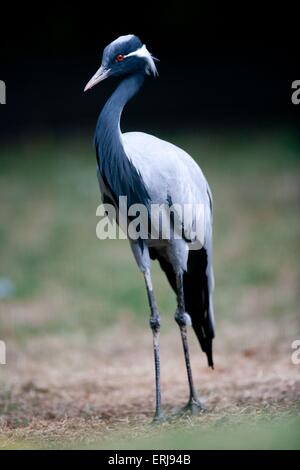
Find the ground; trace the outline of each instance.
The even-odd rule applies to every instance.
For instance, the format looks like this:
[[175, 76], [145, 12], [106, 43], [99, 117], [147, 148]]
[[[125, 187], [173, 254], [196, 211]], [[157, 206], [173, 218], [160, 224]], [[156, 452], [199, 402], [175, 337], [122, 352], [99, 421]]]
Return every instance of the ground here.
[[[137, 270], [126, 242], [97, 240], [95, 233], [97, 220], [95, 213], [99, 199], [94, 171], [93, 151], [86, 142], [54, 141], [48, 138], [2, 149], [2, 172], [0, 176], [1, 216], [1, 257], [0, 280], [10, 279], [14, 290], [0, 301], [0, 339], [7, 343], [7, 365], [0, 365], [0, 448], [76, 447], [98, 448], [300, 448], [300, 367], [291, 362], [292, 343], [299, 335], [299, 200], [300, 144], [292, 134], [268, 135], [256, 134], [250, 138], [233, 136], [178, 137], [169, 139], [182, 146], [198, 159], [210, 182], [215, 196], [215, 251], [217, 336], [215, 342], [215, 371], [210, 370], [191, 329], [189, 333], [193, 368], [197, 389], [206, 402], [207, 411], [196, 417], [170, 418], [160, 426], [150, 425], [154, 409], [154, 383], [152, 341], [143, 281]], [[173, 408], [183, 405], [187, 399], [187, 382], [178, 328], [173, 320], [175, 300], [157, 265], [153, 273], [155, 290], [162, 317], [161, 351], [162, 355], [162, 397], [166, 416], [171, 417]]]
[[[134, 439], [138, 435], [143, 445], [154, 432], [149, 428], [154, 408], [154, 387], [151, 342], [151, 335], [128, 325], [113, 327], [109, 333], [95, 336], [91, 342], [88, 337], [76, 335], [67, 338], [52, 336], [46, 340], [35, 339], [24, 347], [16, 347], [11, 351], [16, 365], [13, 371], [6, 377], [5, 392], [1, 394], [2, 415], [1, 419], [2, 433], [1, 444], [5, 447], [22, 441], [22, 446], [55, 446], [62, 438], [64, 446], [111, 447], [116, 439], [119, 445], [133, 445]], [[193, 367], [198, 390], [205, 399], [208, 411], [195, 418], [186, 417], [163, 425], [159, 431], [164, 436], [167, 430], [179, 425], [187, 431], [190, 425], [197, 426], [200, 432], [214, 425], [223, 426], [231, 422], [237, 425], [248, 420], [254, 424], [262, 415], [270, 419], [284, 416], [295, 421], [299, 433], [299, 409], [300, 377], [290, 359], [289, 336], [280, 339], [271, 324], [265, 323], [264, 327], [268, 332], [267, 337], [262, 331], [257, 332], [254, 324], [252, 331], [254, 339], [249, 342], [249, 328], [237, 332], [232, 324], [222, 329], [226, 339], [220, 339], [216, 348], [216, 367], [214, 371], [207, 368], [196, 341], [192, 342]], [[174, 332], [162, 335], [162, 388], [165, 413], [171, 418], [173, 408], [183, 405], [187, 399], [187, 383], [179, 336], [174, 325]], [[235, 338], [243, 339], [241, 345]], [[196, 442], [201, 448], [201, 438]], [[290, 445], [296, 445], [292, 439]]]

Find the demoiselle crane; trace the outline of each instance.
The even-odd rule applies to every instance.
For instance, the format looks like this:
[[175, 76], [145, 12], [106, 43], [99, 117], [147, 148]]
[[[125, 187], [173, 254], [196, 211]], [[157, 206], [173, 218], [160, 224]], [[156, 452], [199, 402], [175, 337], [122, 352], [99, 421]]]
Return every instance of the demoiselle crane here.
[[[97, 159], [97, 173], [103, 202], [119, 207], [119, 198], [126, 196], [128, 207], [141, 203], [148, 211], [153, 204], [176, 204], [181, 206], [190, 202], [194, 208], [187, 224], [181, 227], [184, 234], [182, 237], [174, 237], [174, 229], [171, 237], [162, 237], [160, 226], [154, 227], [160, 234], [155, 238], [129, 237], [131, 248], [138, 266], [144, 276], [150, 308], [150, 325], [152, 329], [155, 367], [156, 401], [155, 420], [163, 419], [161, 404], [160, 375], [160, 317], [151, 281], [151, 259], [158, 261], [177, 297], [177, 306], [175, 318], [180, 330], [189, 386], [189, 401], [184, 409], [195, 413], [204, 407], [197, 395], [192, 376], [186, 326], [191, 323], [203, 350], [207, 354], [208, 365], [213, 368], [212, 343], [214, 336], [214, 319], [212, 297], [214, 282], [212, 264], [212, 198], [208, 184], [200, 168], [186, 152], [172, 144], [142, 132], [132, 132], [122, 133], [120, 129], [120, 119], [124, 106], [140, 89], [147, 75], [157, 75], [154, 59], [136, 35], [125, 35], [115, 40], [104, 49], [101, 66], [85, 87], [85, 92], [108, 77], [118, 77], [122, 80], [100, 113], [95, 132], [95, 143]], [[203, 238], [200, 246], [192, 231], [199, 207], [203, 208], [204, 225]]]

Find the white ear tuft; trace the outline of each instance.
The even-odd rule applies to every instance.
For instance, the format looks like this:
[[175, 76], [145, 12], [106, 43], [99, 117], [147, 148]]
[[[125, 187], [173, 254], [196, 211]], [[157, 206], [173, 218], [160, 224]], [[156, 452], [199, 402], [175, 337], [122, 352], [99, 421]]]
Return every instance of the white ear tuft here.
[[158, 60], [153, 57], [152, 57], [151, 53], [147, 50], [146, 45], [143, 45], [141, 49], [143, 49], [143, 55], [147, 61], [148, 62], [148, 66], [146, 70], [146, 72], [150, 75], [152, 72], [153, 76], [157, 76], [158, 74], [158, 73], [154, 60]]
[[146, 73], [150, 75], [151, 73], [155, 76], [159, 75], [158, 74], [154, 61], [159, 59], [154, 58], [147, 49], [145, 43], [144, 45], [135, 51], [132, 52], [126, 55], [125, 57], [135, 56], [143, 58], [147, 61], [146, 72]]

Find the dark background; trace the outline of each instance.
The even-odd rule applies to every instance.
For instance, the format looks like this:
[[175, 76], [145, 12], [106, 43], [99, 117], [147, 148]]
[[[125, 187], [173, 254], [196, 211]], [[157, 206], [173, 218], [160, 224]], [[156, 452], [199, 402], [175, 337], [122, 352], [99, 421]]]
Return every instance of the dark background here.
[[80, 3], [63, 2], [58, 5], [53, 3], [1, 6], [1, 38], [0, 79], [5, 80], [7, 87], [7, 105], [0, 107], [0, 132], [3, 138], [34, 132], [73, 132], [79, 129], [88, 129], [95, 124], [98, 113], [106, 98], [116, 85], [112, 82], [103, 84], [87, 94], [83, 94], [84, 86], [100, 64], [103, 47], [121, 34], [133, 33], [138, 35], [153, 54], [159, 58], [158, 68], [160, 76], [158, 80], [148, 80], [142, 92], [128, 107], [123, 120], [123, 128], [134, 126], [167, 130], [177, 128], [225, 128], [235, 126], [295, 126], [300, 110], [291, 104], [291, 82], [299, 77], [299, 27], [300, 17], [294, 6], [284, 9], [274, 6], [265, 11], [260, 7], [243, 5], [230, 11], [218, 5], [175, 2], [129, 4], [112, 2]]

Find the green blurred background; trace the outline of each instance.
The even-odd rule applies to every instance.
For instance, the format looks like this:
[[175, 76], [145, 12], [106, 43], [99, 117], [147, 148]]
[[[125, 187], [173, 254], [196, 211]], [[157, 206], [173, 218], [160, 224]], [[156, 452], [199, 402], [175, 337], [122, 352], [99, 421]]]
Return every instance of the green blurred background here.
[[[23, 335], [82, 328], [91, 333], [100, 325], [107, 325], [118, 320], [124, 309], [139, 321], [145, 323], [146, 299], [139, 274], [126, 241], [101, 241], [96, 238], [96, 208], [101, 201], [96, 178], [93, 146], [89, 138], [61, 138], [42, 137], [1, 149], [1, 230], [1, 278], [9, 277], [14, 284], [14, 298], [19, 300], [37, 298], [57, 301], [57, 310], [41, 327], [25, 323], [13, 333]], [[276, 299], [276, 285], [285, 282], [285, 276], [297, 276], [299, 261], [299, 190], [300, 142], [296, 135], [285, 133], [240, 133], [220, 135], [167, 135], [163, 137], [186, 149], [200, 164], [210, 183], [215, 198], [214, 233], [214, 260], [217, 284], [216, 297], [216, 311], [222, 311], [222, 318], [229, 316], [239, 322], [239, 299], [241, 290], [254, 286], [264, 288], [274, 285], [274, 304], [264, 315], [283, 315], [297, 309], [297, 298], [289, 294]], [[165, 293], [166, 284], [157, 283], [159, 303], [165, 311], [174, 309], [173, 297]], [[162, 277], [157, 268], [154, 276]], [[61, 301], [66, 306], [61, 312]]]

